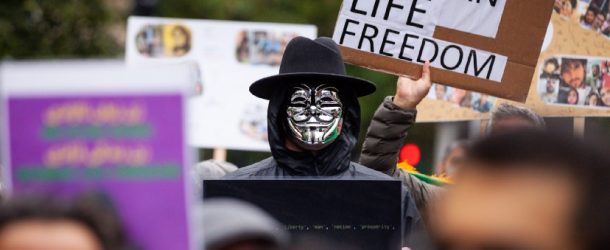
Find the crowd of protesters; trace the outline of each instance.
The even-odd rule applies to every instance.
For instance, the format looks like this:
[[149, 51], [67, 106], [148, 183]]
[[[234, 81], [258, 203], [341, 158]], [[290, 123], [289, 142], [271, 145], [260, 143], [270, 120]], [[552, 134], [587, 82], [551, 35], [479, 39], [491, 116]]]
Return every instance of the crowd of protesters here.
[[[584, 142], [569, 135], [552, 134], [546, 131], [544, 120], [527, 108], [504, 104], [494, 110], [484, 136], [476, 141], [458, 141], [449, 145], [436, 170], [438, 174], [450, 175], [454, 183], [443, 187], [425, 183], [397, 166], [398, 153], [416, 120], [417, 106], [428, 93], [431, 87], [429, 63], [423, 66], [422, 77], [418, 79], [403, 77], [398, 78], [395, 96], [386, 97], [377, 110], [367, 132], [359, 162], [350, 161], [360, 128], [360, 108], [357, 98], [371, 93], [375, 90], [373, 83], [347, 75], [336, 44], [326, 37], [313, 40], [297, 37], [287, 45], [279, 74], [255, 82], [250, 89], [254, 95], [269, 100], [268, 131], [272, 157], [242, 169], [216, 160], [195, 165], [190, 174], [196, 184], [205, 179], [233, 179], [305, 177], [331, 177], [335, 180], [401, 180], [407, 195], [404, 199], [406, 223], [404, 232], [425, 231], [426, 242], [416, 239], [420, 234], [403, 236], [409, 239], [403, 247], [411, 249], [477, 250], [492, 249], [580, 249], [585, 250], [610, 249], [610, 180], [610, 162], [608, 148], [594, 142]], [[0, 249], [14, 250], [63, 249], [139, 249], [126, 235], [118, 217], [103, 195], [88, 195], [69, 201], [57, 200], [46, 197], [16, 197], [4, 200], [0, 208]], [[200, 221], [206, 250], [318, 249], [355, 249], [312, 236], [291, 237], [271, 215], [253, 205], [230, 199], [211, 199], [203, 202]]]

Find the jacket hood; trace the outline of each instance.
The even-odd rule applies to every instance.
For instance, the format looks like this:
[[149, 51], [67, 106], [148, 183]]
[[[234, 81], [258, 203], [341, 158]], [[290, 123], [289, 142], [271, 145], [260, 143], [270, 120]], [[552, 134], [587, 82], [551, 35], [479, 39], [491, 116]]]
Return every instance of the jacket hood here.
[[289, 150], [285, 147], [285, 142], [288, 136], [284, 125], [286, 117], [286, 109], [290, 93], [291, 87], [276, 88], [274, 95], [270, 99], [268, 109], [268, 135], [271, 152], [278, 165], [295, 176], [331, 176], [339, 174], [347, 170], [349, 167], [351, 159], [351, 153], [354, 148], [358, 138], [360, 123], [360, 108], [356, 94], [351, 89], [338, 87], [339, 93], [339, 97], [343, 105], [343, 119], [342, 130], [338, 138], [328, 146], [319, 151], [315, 155], [308, 151], [302, 152], [297, 152]]

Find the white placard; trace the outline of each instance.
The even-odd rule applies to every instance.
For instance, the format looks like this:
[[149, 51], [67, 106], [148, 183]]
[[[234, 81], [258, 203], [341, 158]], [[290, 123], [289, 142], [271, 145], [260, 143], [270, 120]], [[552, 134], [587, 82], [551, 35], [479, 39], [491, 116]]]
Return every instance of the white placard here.
[[[340, 16], [337, 22], [334, 39], [338, 43], [344, 46], [391, 57], [410, 62], [422, 64], [426, 61], [430, 61], [432, 67], [448, 70], [481, 78], [497, 82], [501, 82], [508, 59], [506, 56], [480, 50], [465, 46], [436, 39], [407, 31], [396, 31], [382, 25], [374, 26], [378, 35], [373, 37], [371, 33], [366, 33], [370, 30], [362, 27], [368, 27], [366, 23], [354, 23], [353, 20], [346, 17]], [[367, 34], [371, 35], [370, 38], [362, 36]], [[360, 30], [364, 30], [364, 33], [356, 33]]]
[[2, 63], [0, 69], [0, 96], [29, 96], [36, 95], [53, 96], [103, 94], [114, 95], [140, 93], [155, 93], [178, 92], [186, 94], [188, 90], [193, 89], [197, 80], [195, 76], [194, 63], [179, 63], [172, 65], [135, 68], [128, 68], [123, 61], [119, 60], [49, 60], [6, 62]]
[[[104, 193], [120, 215], [126, 231], [132, 240], [144, 249], [199, 249], [200, 234], [192, 224], [194, 198], [186, 171], [192, 166], [193, 158], [185, 142], [187, 135], [185, 111], [187, 96], [194, 85], [193, 64], [185, 63], [135, 68], [128, 68], [122, 60], [55, 60], [51, 61], [31, 61], [3, 62], [0, 66], [0, 135], [2, 167], [2, 183], [8, 194], [16, 196], [31, 192], [65, 198], [92, 191]], [[159, 221], [160, 230], [150, 230], [149, 219], [167, 215], [166, 221]], [[157, 175], [159, 169], [176, 174]], [[126, 169], [142, 171], [137, 174], [127, 173]], [[175, 233], [172, 238], [165, 237], [169, 233]], [[94, 175], [87, 170], [96, 170]], [[167, 211], [173, 212], [168, 216]]]
[[444, 27], [492, 38], [495, 38], [503, 15], [506, 0], [445, 0], [442, 9], [438, 25]]
[[[248, 90], [250, 84], [261, 78], [278, 73], [283, 48], [294, 35], [315, 38], [317, 34], [316, 26], [285, 24], [182, 19], [130, 17], [128, 22], [127, 49], [126, 58], [128, 65], [135, 66], [161, 64], [169, 64], [181, 61], [194, 61], [199, 63], [202, 82], [199, 88], [200, 93], [189, 100], [190, 145], [205, 148], [222, 148], [242, 150], [269, 151], [267, 139], [267, 102], [252, 95]], [[182, 42], [185, 34], [185, 30], [190, 39], [187, 46]]]
[[363, 20], [370, 24], [382, 25], [390, 29], [398, 31], [404, 31], [429, 36], [433, 36], [440, 12], [444, 1], [404, 0], [391, 0], [387, 1], [373, 0], [344, 0], [339, 18], [357, 20]]

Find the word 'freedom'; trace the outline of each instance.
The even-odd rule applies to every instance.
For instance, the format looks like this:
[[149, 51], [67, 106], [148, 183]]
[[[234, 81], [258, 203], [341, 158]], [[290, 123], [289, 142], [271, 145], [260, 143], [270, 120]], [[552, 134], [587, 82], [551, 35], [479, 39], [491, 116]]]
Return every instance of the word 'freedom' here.
[[[354, 0], [345, 1], [335, 29], [334, 40], [344, 46], [356, 49], [415, 63], [423, 63], [428, 60], [433, 67], [439, 68], [498, 82], [502, 80], [504, 69], [508, 60], [505, 56], [499, 55], [465, 46], [431, 38], [435, 28], [437, 18], [432, 16], [439, 14], [434, 9], [433, 0], [412, 0], [408, 1], [388, 0]], [[495, 1], [491, 1], [491, 5], [495, 5]]]

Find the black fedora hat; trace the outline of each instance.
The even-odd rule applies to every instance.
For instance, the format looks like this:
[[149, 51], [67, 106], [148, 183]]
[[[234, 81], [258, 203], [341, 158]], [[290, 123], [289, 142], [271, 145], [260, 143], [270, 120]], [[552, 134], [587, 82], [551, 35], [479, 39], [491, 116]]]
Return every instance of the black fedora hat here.
[[303, 37], [296, 37], [289, 42], [285, 50], [280, 67], [279, 74], [261, 79], [253, 83], [249, 89], [252, 94], [260, 98], [266, 99], [270, 99], [276, 89], [282, 87], [288, 87], [300, 83], [322, 83], [339, 87], [344, 87], [352, 89], [358, 97], [367, 95], [372, 93], [376, 90], [376, 86], [372, 82], [359, 78], [348, 76], [346, 73], [344, 62], [337, 44], [332, 39], [325, 37], [321, 37], [313, 40]]

